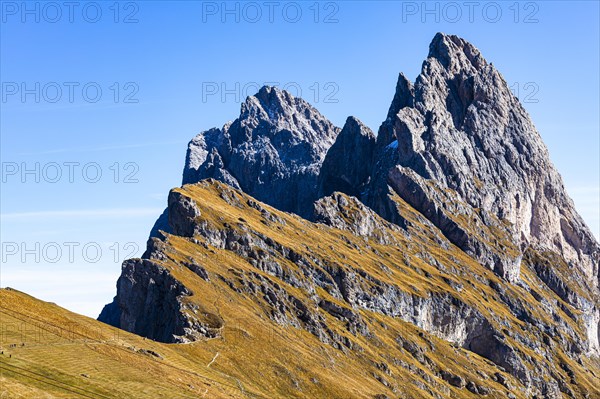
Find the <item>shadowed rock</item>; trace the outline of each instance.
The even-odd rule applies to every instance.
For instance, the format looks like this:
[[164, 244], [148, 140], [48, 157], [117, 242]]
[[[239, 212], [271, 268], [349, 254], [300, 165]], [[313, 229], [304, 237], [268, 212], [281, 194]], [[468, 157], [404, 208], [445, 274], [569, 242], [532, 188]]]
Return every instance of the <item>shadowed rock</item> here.
[[334, 143], [328, 151], [320, 171], [319, 180], [319, 197], [328, 196], [336, 190], [359, 198], [362, 192], [369, 181], [376, 141], [374, 133], [357, 119], [353, 117], [348, 117], [342, 130]]

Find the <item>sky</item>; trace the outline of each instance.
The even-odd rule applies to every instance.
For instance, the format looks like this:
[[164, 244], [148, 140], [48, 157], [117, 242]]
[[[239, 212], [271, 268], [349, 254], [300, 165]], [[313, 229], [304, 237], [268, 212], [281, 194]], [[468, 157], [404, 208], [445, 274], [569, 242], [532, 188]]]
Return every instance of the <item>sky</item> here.
[[0, 5], [0, 116], [2, 180], [0, 198], [2, 257], [0, 283], [95, 318], [115, 294], [122, 260], [142, 255], [152, 224], [165, 207], [169, 190], [179, 185], [188, 141], [200, 132], [237, 118], [241, 102], [264, 84], [277, 85], [308, 101], [339, 127], [352, 114], [376, 131], [388, 112], [399, 71], [414, 81], [436, 31], [459, 35], [474, 44], [501, 73], [522, 102], [540, 132], [575, 204], [596, 237], [600, 237], [599, 1], [424, 2], [420, 1], [229, 2], [213, 1], [38, 2], [2, 1]]

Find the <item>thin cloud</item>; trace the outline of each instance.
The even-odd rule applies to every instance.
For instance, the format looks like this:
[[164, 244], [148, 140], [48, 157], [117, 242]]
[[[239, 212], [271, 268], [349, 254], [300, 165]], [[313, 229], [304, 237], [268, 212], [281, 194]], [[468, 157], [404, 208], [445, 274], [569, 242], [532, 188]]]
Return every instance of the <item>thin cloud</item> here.
[[67, 148], [55, 149], [37, 152], [21, 153], [17, 155], [23, 156], [40, 155], [63, 153], [97, 152], [119, 150], [124, 149], [141, 148], [145, 147], [158, 146], [180, 144], [186, 144], [186, 141], [166, 141], [162, 142], [143, 143], [137, 144], [129, 144], [113, 146], [96, 147], [74, 148]]
[[5, 220], [25, 219], [34, 218], [69, 218], [73, 217], [82, 218], [96, 218], [100, 217], [105, 218], [122, 218], [131, 217], [154, 216], [160, 215], [164, 209], [161, 208], [114, 208], [110, 209], [97, 209], [75, 210], [46, 211], [32, 212], [22, 212], [6, 213], [0, 214], [0, 219]]

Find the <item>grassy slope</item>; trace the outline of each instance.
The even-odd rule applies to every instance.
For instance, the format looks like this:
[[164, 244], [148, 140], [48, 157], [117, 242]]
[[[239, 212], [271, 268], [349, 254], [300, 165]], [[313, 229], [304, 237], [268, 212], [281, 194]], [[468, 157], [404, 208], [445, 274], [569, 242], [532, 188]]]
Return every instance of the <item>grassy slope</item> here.
[[[169, 236], [165, 248], [167, 260], [160, 262], [195, 294], [185, 300], [196, 303], [207, 316], [216, 315], [224, 320], [223, 337], [184, 345], [158, 343], [127, 333], [12, 290], [0, 290], [0, 310], [2, 331], [0, 365], [2, 388], [10, 397], [32, 397], [156, 398], [287, 397], [318, 398], [372, 398], [379, 394], [410, 399], [431, 398], [432, 391], [446, 398], [476, 398], [468, 390], [453, 387], [436, 376], [435, 371], [446, 370], [491, 389], [488, 398], [506, 398], [509, 390], [490, 378], [498, 369], [487, 360], [428, 334], [401, 320], [364, 310], [357, 310], [373, 334], [369, 337], [351, 335], [342, 322], [321, 311], [329, 328], [351, 340], [356, 350], [340, 350], [322, 343], [309, 332], [289, 326], [282, 326], [270, 321], [270, 306], [261, 298], [232, 290], [230, 286], [257, 273], [285, 288], [287, 292], [310, 304], [307, 293], [257, 269], [232, 252], [198, 244], [181, 237]], [[318, 257], [347, 270], [361, 269], [383, 281], [392, 283], [409, 292], [420, 295], [430, 292], [450, 292], [488, 316], [500, 316], [516, 326], [523, 326], [498, 299], [498, 294], [487, 285], [478, 282], [478, 277], [498, 281], [495, 275], [454, 247], [444, 251], [430, 238], [435, 234], [412, 208], [397, 198], [401, 212], [416, 226], [409, 238], [398, 232], [391, 232], [400, 244], [396, 247], [367, 242], [346, 232], [311, 223], [264, 206], [286, 223], [267, 222], [257, 210], [247, 206], [247, 197], [219, 184], [198, 184], [177, 190], [194, 199], [202, 213], [200, 218], [216, 228], [239, 228], [260, 233], [307, 257]], [[574, 371], [577, 384], [570, 387], [580, 396], [600, 397], [598, 365], [585, 359], [580, 364], [570, 359], [555, 345], [555, 359], [560, 359]], [[552, 324], [550, 317], [530, 294], [515, 286], [510, 293], [536, 312], [536, 316]], [[427, 367], [396, 343], [398, 335], [424, 349]], [[204, 281], [180, 263], [193, 259], [208, 270], [211, 282]], [[555, 297], [524, 264], [523, 277], [547, 297]], [[508, 340], [524, 354], [531, 357], [533, 368], [537, 361], [543, 361], [542, 355]], [[435, 257], [450, 272], [444, 273], [424, 260], [423, 252]], [[281, 266], [301, 277], [296, 265], [284, 259], [277, 259]], [[465, 288], [459, 294], [447, 283], [449, 277]], [[322, 290], [317, 293], [323, 298], [344, 305]], [[137, 350], [151, 350], [161, 355], [162, 359]], [[518, 382], [504, 373], [511, 386], [518, 387]], [[518, 398], [526, 397], [521, 391], [513, 390]]]
[[[208, 362], [188, 360], [176, 345], [160, 344], [106, 325], [90, 318], [72, 313], [54, 304], [40, 301], [23, 293], [9, 289], [1, 289], [0, 294], [0, 323], [2, 328], [0, 361], [1, 397], [62, 398], [143, 398], [242, 397], [234, 380], [206, 366]], [[143, 353], [141, 349], [153, 351], [163, 358]]]

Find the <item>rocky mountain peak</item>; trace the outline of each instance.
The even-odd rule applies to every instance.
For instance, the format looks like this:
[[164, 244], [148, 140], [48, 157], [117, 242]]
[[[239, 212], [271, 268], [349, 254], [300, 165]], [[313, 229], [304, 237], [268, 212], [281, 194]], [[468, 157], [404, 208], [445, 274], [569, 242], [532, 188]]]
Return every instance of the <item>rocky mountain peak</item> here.
[[254, 95], [248, 96], [245, 101], [241, 104], [240, 119], [244, 119], [253, 117], [255, 118], [259, 117], [271, 122], [276, 123], [278, 119], [284, 119], [286, 115], [293, 114], [293, 109], [295, 106], [295, 98], [288, 92], [272, 86], [264, 86]]
[[249, 96], [241, 106], [240, 117], [219, 129], [212, 129], [201, 133], [189, 143], [183, 175], [183, 184], [194, 183], [207, 178], [213, 178], [245, 191], [256, 198], [285, 211], [290, 211], [309, 218], [312, 213], [312, 202], [316, 199], [318, 174], [326, 153], [333, 143], [340, 130], [307, 102], [293, 96], [288, 92], [275, 87], [263, 86], [255, 96]]
[[[376, 136], [356, 118], [349, 117], [341, 132], [308, 103], [278, 88], [265, 86], [243, 103], [239, 118], [221, 128], [203, 132], [190, 142], [184, 175], [184, 183], [192, 183], [207, 178], [215, 178], [282, 210], [296, 213], [309, 219], [313, 214], [313, 201], [337, 190], [356, 197], [392, 222], [402, 224], [389, 204], [390, 189], [422, 213], [427, 213], [431, 204], [441, 207], [440, 198], [454, 198], [464, 202], [465, 215], [474, 215], [481, 223], [509, 238], [513, 247], [539, 246], [557, 252], [582, 272], [594, 287], [598, 285], [598, 244], [574, 207], [564, 188], [561, 177], [551, 163], [546, 147], [525, 110], [511, 91], [500, 73], [486, 61], [478, 49], [461, 37], [439, 33], [431, 41], [428, 56], [414, 84], [400, 72], [394, 96], [387, 115]], [[518, 281], [520, 257], [514, 254], [504, 256], [482, 240], [471, 237], [468, 231], [456, 228], [443, 213], [435, 215], [436, 226], [454, 243], [500, 275], [513, 281]], [[424, 185], [429, 186], [417, 192], [430, 193], [424, 196], [408, 195], [402, 188]], [[430, 186], [454, 192], [450, 197], [433, 195]]]
[[437, 33], [430, 44], [428, 57], [436, 60], [452, 74], [462, 71], [480, 70], [488, 65], [478, 49], [467, 41], [455, 35], [447, 35], [443, 33]]
[[240, 118], [233, 122], [231, 132], [232, 138], [237, 144], [260, 137], [268, 138], [280, 154], [283, 162], [293, 163], [320, 162], [336, 137], [338, 130], [316, 109], [303, 99], [295, 97], [288, 92], [272, 86], [263, 86], [255, 96], [249, 96], [241, 106]]
[[566, 192], [560, 176], [550, 161], [547, 149], [526, 111], [510, 91], [506, 82], [498, 71], [486, 61], [476, 48], [461, 38], [439, 34], [431, 42], [429, 57], [415, 83], [414, 106], [403, 107], [389, 124], [398, 142], [398, 163], [413, 170], [442, 189], [455, 190], [465, 203], [488, 212], [511, 224], [514, 240], [522, 246], [540, 245], [558, 252], [579, 268], [597, 285], [598, 244], [585, 224], [579, 216]]
[[289, 113], [290, 108], [293, 108], [296, 101], [301, 102], [305, 102], [302, 99], [293, 97], [290, 93], [275, 86], [262, 86], [255, 95], [247, 97], [246, 101], [241, 105], [241, 114], [244, 114], [245, 109], [251, 109], [257, 107], [265, 111], [268, 116], [274, 117], [278, 115], [284, 116]]
[[394, 97], [391, 104], [389, 108], [387, 118], [393, 119], [402, 108], [409, 106], [413, 106], [414, 102], [414, 88], [412, 82], [401, 72], [400, 72], [397, 83], [395, 92]]

